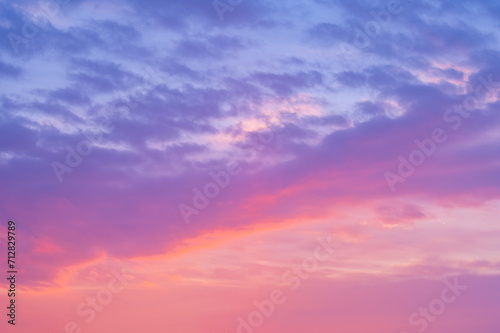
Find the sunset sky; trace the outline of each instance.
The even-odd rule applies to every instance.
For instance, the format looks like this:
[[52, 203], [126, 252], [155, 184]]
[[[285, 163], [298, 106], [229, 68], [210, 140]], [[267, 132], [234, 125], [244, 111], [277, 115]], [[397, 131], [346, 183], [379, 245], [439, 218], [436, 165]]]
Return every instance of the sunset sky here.
[[[497, 0], [295, 0], [275, 1], [253, 0], [104, 0], [0, 0], [0, 278], [1, 332], [34, 333], [309, 333], [499, 333], [500, 329], [500, 6]], [[17, 314], [15, 327], [7, 323], [7, 221], [16, 221]]]

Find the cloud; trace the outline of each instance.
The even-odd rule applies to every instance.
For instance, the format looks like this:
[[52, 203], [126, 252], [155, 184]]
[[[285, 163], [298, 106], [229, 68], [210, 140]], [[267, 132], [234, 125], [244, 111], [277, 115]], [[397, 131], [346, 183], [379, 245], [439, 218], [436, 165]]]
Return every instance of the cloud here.
[[0, 75], [11, 78], [19, 78], [21, 75], [22, 71], [20, 67], [15, 66], [11, 64], [0, 61]]
[[[440, 207], [455, 202], [481, 210], [482, 202], [499, 199], [498, 154], [498, 92], [486, 96], [480, 112], [473, 113], [456, 132], [443, 119], [443, 113], [473, 92], [482, 77], [500, 81], [496, 40], [488, 26], [466, 20], [469, 7], [480, 12], [492, 10], [483, 20], [492, 22], [498, 6], [492, 2], [439, 3], [424, 2], [405, 4], [405, 10], [362, 51], [352, 46], [353, 24], [363, 25], [373, 18], [369, 11], [382, 3], [355, 1], [273, 4], [264, 1], [242, 2], [221, 22], [211, 2], [195, 1], [148, 2], [72, 2], [16, 55], [4, 37], [0, 67], [4, 89], [1, 96], [0, 137], [1, 211], [14, 213], [26, 222], [28, 252], [33, 255], [33, 285], [56, 281], [57, 271], [72, 264], [88, 261], [104, 253], [125, 258], [167, 253], [187, 240], [217, 231], [252, 229], [264, 223], [277, 228], [313, 220], [331, 221], [336, 227], [340, 211], [366, 212], [369, 226], [399, 228], [418, 226], [432, 217], [425, 206]], [[180, 202], [192, 204], [194, 190], [212, 181], [208, 172], [224, 170], [229, 159], [238, 159], [243, 169], [187, 229], [177, 208]], [[400, 155], [407, 157], [416, 148], [415, 141], [428, 138], [436, 126], [445, 129], [449, 139], [392, 195], [383, 176], [386, 170], [397, 170]], [[103, 139], [92, 146], [92, 153], [59, 184], [50, 163], [65, 163], [68, 146], [74, 148], [90, 133], [103, 133]], [[2, 2], [0, 33], [19, 32], [32, 2], [22, 2], [18, 7]], [[244, 159], [256, 136], [275, 133], [273, 141], [257, 151], [255, 160]], [[108, 118], [114, 129], [105, 132], [98, 124]], [[214, 275], [236, 278], [221, 268]], [[52, 247], [52, 243], [70, 255], [66, 258]], [[353, 52], [339, 53], [340, 44]], [[449, 10], [447, 18], [440, 15], [443, 8]], [[338, 14], [325, 21], [330, 12]]]

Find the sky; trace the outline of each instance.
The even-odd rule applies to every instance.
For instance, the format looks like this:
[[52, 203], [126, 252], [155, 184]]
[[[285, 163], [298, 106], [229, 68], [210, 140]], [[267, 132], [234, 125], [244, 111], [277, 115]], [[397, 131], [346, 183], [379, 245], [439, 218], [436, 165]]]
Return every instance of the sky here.
[[[245, 0], [96, 1], [90, 0], [0, 1], [0, 219], [2, 332], [80, 333], [84, 332], [253, 333], [309, 332], [384, 333], [498, 333], [500, 326], [500, 69], [500, 3], [492, 0], [287, 0], [283, 1]], [[14, 326], [5, 309], [10, 303], [7, 258], [8, 223], [16, 222], [16, 314]]]

